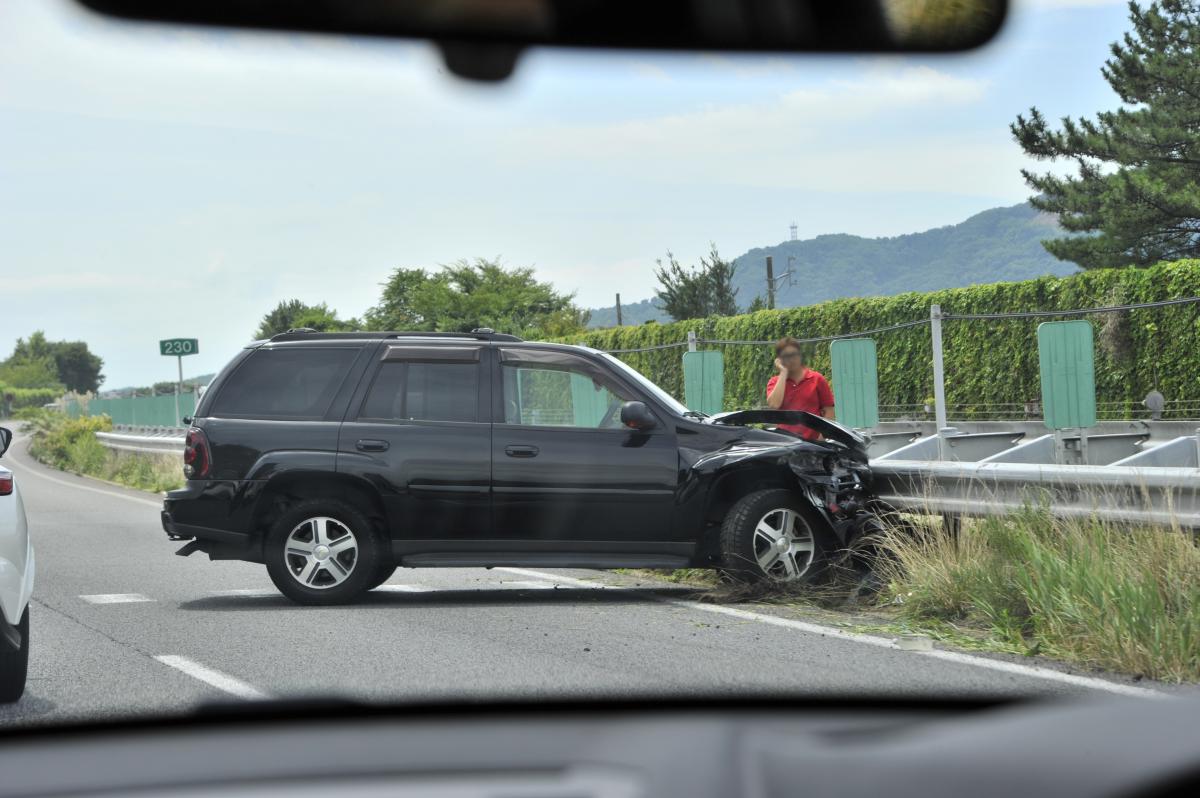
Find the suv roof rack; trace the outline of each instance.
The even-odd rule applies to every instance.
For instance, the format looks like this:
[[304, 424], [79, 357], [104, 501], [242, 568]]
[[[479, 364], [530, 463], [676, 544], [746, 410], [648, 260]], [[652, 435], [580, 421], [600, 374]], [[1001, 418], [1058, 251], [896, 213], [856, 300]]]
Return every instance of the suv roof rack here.
[[509, 342], [519, 342], [524, 340], [516, 336], [496, 332], [488, 328], [478, 328], [470, 332], [436, 332], [414, 331], [366, 332], [318, 332], [309, 328], [297, 328], [272, 336], [269, 340], [273, 342], [278, 341], [345, 339], [375, 339], [408, 338], [474, 340]]

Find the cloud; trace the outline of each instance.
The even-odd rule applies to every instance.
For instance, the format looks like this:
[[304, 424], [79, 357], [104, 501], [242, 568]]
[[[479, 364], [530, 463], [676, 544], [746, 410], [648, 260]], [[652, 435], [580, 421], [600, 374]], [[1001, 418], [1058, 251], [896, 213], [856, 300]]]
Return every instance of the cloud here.
[[854, 191], [905, 190], [964, 191], [981, 171], [960, 171], [967, 164], [988, 164], [982, 171], [994, 178], [990, 165], [1004, 159], [997, 146], [1008, 147], [1006, 131], [993, 141], [972, 141], [959, 134], [929, 137], [930, 121], [948, 110], [980, 102], [986, 91], [985, 82], [950, 75], [926, 66], [903, 66], [881, 59], [856, 79], [835, 79], [813, 88], [795, 89], [767, 102], [713, 106], [690, 112], [604, 124], [543, 127], [510, 141], [510, 148], [544, 165], [548, 158], [593, 169], [596, 162], [633, 177], [693, 183], [700, 172], [708, 185], [728, 184]]
[[636, 76], [656, 81], [665, 82], [670, 82], [672, 79], [669, 73], [660, 65], [644, 61], [638, 61], [631, 64], [631, 70]]

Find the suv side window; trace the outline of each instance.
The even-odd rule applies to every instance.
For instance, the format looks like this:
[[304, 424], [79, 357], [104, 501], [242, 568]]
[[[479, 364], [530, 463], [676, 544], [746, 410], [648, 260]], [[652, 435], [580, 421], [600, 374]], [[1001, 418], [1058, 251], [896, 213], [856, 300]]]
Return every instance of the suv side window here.
[[358, 416], [359, 420], [374, 420], [389, 421], [412, 420], [475, 422], [478, 418], [479, 364], [474, 362], [420, 362], [384, 361], [380, 366]]
[[251, 354], [227, 380], [216, 397], [211, 413], [215, 416], [238, 417], [316, 419], [323, 417], [347, 374], [360, 349], [349, 347], [263, 347]]
[[549, 362], [532, 362], [509, 350], [502, 354], [502, 396], [505, 424], [615, 429], [622, 428], [619, 417], [620, 404], [632, 398], [626, 389], [589, 362], [568, 356], [555, 358]]

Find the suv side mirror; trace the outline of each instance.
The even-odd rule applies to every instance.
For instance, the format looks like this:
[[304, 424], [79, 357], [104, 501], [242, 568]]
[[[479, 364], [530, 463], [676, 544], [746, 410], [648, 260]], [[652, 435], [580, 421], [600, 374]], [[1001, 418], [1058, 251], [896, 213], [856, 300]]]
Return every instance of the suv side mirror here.
[[0, 427], [0, 456], [3, 456], [11, 444], [13, 433], [7, 428]]
[[623, 425], [634, 430], [643, 431], [651, 429], [657, 425], [657, 420], [644, 403], [640, 401], [628, 401], [622, 405], [620, 413], [620, 420]]

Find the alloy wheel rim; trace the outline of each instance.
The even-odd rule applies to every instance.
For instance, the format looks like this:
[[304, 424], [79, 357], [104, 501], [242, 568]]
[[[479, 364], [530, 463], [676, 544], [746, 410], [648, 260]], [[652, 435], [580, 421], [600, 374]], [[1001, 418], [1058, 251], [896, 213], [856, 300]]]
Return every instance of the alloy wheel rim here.
[[320, 516], [306, 519], [295, 526], [286, 539], [284, 553], [285, 564], [292, 577], [300, 584], [308, 588], [321, 590], [335, 587], [343, 583], [352, 574], [358, 558], [358, 542], [352, 530], [346, 524], [332, 517]]
[[756, 524], [753, 539], [755, 560], [765, 576], [777, 582], [788, 582], [801, 578], [811, 567], [815, 551], [815, 542], [811, 529], [796, 510], [788, 508], [775, 508], [765, 513]]

